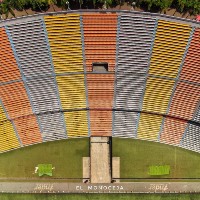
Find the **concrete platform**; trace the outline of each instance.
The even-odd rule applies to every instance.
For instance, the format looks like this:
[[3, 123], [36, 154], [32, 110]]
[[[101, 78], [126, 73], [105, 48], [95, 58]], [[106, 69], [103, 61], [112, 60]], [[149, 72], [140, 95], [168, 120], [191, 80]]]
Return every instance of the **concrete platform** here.
[[115, 182], [118, 183], [120, 182], [120, 178], [119, 180], [120, 176], [120, 157], [112, 157], [112, 179], [116, 179]]
[[109, 137], [91, 137], [90, 140], [90, 155], [91, 169], [90, 173], [91, 173], [90, 177], [91, 183], [111, 183], [111, 171], [110, 164], [111, 160], [110, 155], [110, 148]]

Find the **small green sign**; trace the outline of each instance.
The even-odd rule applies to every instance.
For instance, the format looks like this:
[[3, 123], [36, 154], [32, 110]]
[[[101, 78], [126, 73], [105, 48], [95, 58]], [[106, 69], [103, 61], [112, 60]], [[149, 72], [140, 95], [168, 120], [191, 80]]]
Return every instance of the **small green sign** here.
[[41, 176], [45, 175], [52, 176], [52, 164], [38, 164], [38, 175]]
[[163, 165], [159, 166], [150, 166], [149, 169], [149, 173], [147, 174], [152, 175], [169, 175], [170, 173], [170, 166], [168, 165]]

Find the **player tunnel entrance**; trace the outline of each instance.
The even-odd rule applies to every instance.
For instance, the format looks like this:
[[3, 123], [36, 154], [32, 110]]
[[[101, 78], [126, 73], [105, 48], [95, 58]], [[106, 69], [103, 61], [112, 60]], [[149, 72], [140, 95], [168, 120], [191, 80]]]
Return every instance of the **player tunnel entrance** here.
[[96, 62], [92, 63], [92, 71], [98, 73], [107, 73], [108, 71], [108, 63], [106, 62]]

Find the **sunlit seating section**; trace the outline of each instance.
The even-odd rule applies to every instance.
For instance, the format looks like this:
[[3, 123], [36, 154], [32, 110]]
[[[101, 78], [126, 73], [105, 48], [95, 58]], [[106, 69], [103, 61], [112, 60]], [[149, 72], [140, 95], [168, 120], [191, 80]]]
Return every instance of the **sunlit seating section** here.
[[[23, 74], [26, 79], [27, 88], [30, 95], [30, 100], [32, 104], [34, 112], [41, 117], [37, 118], [41, 129], [42, 137], [44, 141], [66, 138], [66, 132], [64, 126], [64, 118], [62, 113], [48, 115], [48, 112], [60, 112], [60, 103], [59, 101], [57, 87], [54, 75], [53, 67], [51, 63], [50, 53], [48, 49], [48, 45], [45, 33], [43, 21], [40, 18], [40, 20], [17, 24], [8, 27], [18, 58], [21, 69]], [[57, 124], [57, 128], [55, 131], [55, 124]], [[45, 120], [49, 116], [49, 121]]]
[[[196, 29], [191, 39], [191, 41], [185, 58], [175, 90], [170, 107], [168, 114], [174, 116], [188, 120], [192, 120], [200, 99], [200, 85], [199, 87], [200, 79], [200, 60], [199, 55], [200, 51], [199, 46], [200, 48], [200, 30]], [[178, 125], [183, 127], [176, 130], [178, 131], [173, 130], [174, 126], [170, 125], [170, 121], [165, 121], [163, 130], [161, 136], [161, 140], [171, 144], [180, 144], [182, 138], [185, 131], [181, 131], [187, 126], [187, 122]], [[165, 127], [171, 127], [171, 129], [167, 128]], [[190, 125], [194, 128], [195, 126]], [[176, 139], [176, 143], [175, 141], [174, 137]]]
[[[83, 63], [82, 42], [81, 36], [80, 19], [80, 14], [65, 14], [67, 15], [52, 16], [48, 16], [44, 17], [50, 48], [52, 56], [53, 63], [56, 75], [56, 81], [58, 85], [59, 95], [61, 103], [62, 109], [64, 112], [65, 124], [66, 122], [67, 137], [73, 137], [88, 136], [88, 120], [87, 111], [80, 111], [86, 108], [86, 98], [85, 79]], [[75, 109], [80, 110], [73, 112], [74, 116], [72, 117], [71, 111]]]
[[19, 142], [14, 129], [13, 125], [10, 120], [8, 120], [1, 104], [0, 102], [0, 153], [14, 149], [19, 148], [20, 146]]
[[111, 136], [112, 130], [112, 111], [111, 111], [113, 104], [114, 79], [114, 75], [112, 74], [88, 74], [87, 76], [88, 94], [90, 113], [90, 122], [91, 134], [96, 136], [98, 135], [107, 136]]
[[180, 145], [180, 142], [187, 126], [187, 121], [176, 118], [165, 117], [163, 121], [163, 126], [161, 130], [160, 129], [160, 134], [159, 138], [160, 142], [168, 144], [172, 144], [178, 146]]
[[[86, 67], [86, 72], [92, 72], [92, 65], [95, 61], [99, 63], [106, 62], [108, 63], [108, 74], [87, 74], [88, 98], [89, 108], [91, 109], [90, 113], [90, 117], [91, 135], [112, 135], [112, 113], [111, 109], [113, 108], [114, 82], [115, 77], [114, 76], [115, 67], [116, 59], [116, 48], [117, 26], [117, 14], [113, 14], [107, 13], [103, 14], [95, 13], [84, 13], [82, 17], [83, 24], [84, 40], [84, 47]], [[103, 109], [105, 111], [99, 111]]]
[[[57, 81], [59, 89], [60, 97], [62, 103], [62, 107], [64, 111], [64, 113], [67, 129], [67, 133], [68, 137], [88, 136], [87, 112], [85, 111], [80, 111], [81, 109], [85, 109], [86, 107], [86, 98], [84, 80], [84, 75], [80, 74], [76, 75], [73, 75], [57, 76]], [[74, 112], [70, 112], [74, 110], [78, 110]], [[72, 114], [74, 114], [73, 118]], [[79, 120], [83, 120], [82, 122]]]
[[148, 69], [149, 62], [151, 54], [151, 46], [153, 42], [154, 34], [154, 29], [156, 21], [155, 19], [148, 16], [125, 14], [119, 15], [118, 36], [118, 42], [117, 46], [118, 52], [117, 51], [116, 76], [115, 94], [116, 98], [115, 103], [115, 108], [119, 109], [130, 110], [134, 110], [134, 112], [118, 111], [114, 112], [114, 126], [113, 135], [123, 137], [136, 137], [136, 129], [138, 116], [138, 112], [140, 108], [142, 97], [143, 92], [145, 88], [145, 80]]
[[183, 80], [196, 83], [200, 83], [200, 46], [200, 28], [196, 28], [193, 35], [189, 48], [187, 54], [186, 58], [184, 62], [184, 65], [181, 71], [181, 75], [180, 76], [181, 80]]
[[82, 72], [84, 71], [83, 67], [82, 46], [81, 36], [80, 23], [80, 15], [78, 14], [65, 14], [67, 15], [49, 16], [45, 16], [44, 18], [50, 46], [53, 60], [53, 62], [56, 74], [76, 72]]
[[[179, 23], [166, 21], [162, 20], [158, 20], [158, 26], [157, 24], [156, 34], [153, 47], [148, 77], [146, 85], [145, 92], [143, 100], [142, 111], [144, 111], [161, 114], [167, 114], [168, 108], [175, 83], [175, 79], [178, 74], [190, 36], [192, 28], [187, 25], [181, 24]], [[146, 117], [146, 121], [142, 115], [141, 116], [138, 127], [138, 138], [143, 139], [148, 139], [149, 135], [151, 140], [157, 141], [159, 137], [160, 129], [162, 128], [163, 116], [156, 116], [156, 124], [153, 118]], [[143, 123], [151, 124], [148, 130], [145, 130]]]
[[[185, 116], [183, 117], [189, 117], [191, 120], [192, 112], [194, 113], [192, 119], [193, 120], [199, 123], [200, 123], [200, 112], [199, 101], [200, 95], [199, 87], [200, 79], [200, 29], [196, 28], [193, 35], [184, 64], [183, 68], [180, 75], [182, 81], [187, 81], [191, 83], [192, 87], [194, 83], [194, 90], [190, 91], [188, 95], [189, 97], [187, 106], [183, 104], [183, 107], [178, 113], [179, 115], [180, 113]], [[187, 123], [187, 128], [184, 133], [182, 137], [181, 144], [182, 147], [195, 151], [200, 152], [200, 127], [192, 124]], [[186, 92], [187, 93], [189, 92], [187, 91], [191, 88], [190, 86]], [[197, 104], [196, 108], [195, 109], [195, 104]], [[194, 101], [193, 103], [193, 99], [194, 97]], [[181, 111], [183, 109], [182, 113]], [[185, 109], [188, 108], [187, 110]]]
[[[172, 101], [169, 111], [169, 115], [174, 116], [188, 120], [191, 119], [194, 114], [194, 112], [200, 97], [200, 87], [198, 86], [182, 82], [179, 82], [177, 85]], [[187, 124], [187, 122], [181, 125], [182, 124], [178, 125], [183, 127], [182, 128], [178, 128], [175, 132], [174, 125], [169, 124], [172, 123], [168, 120], [164, 122], [164, 125], [163, 130], [161, 134], [161, 141], [165, 141], [166, 143], [175, 144], [180, 144], [183, 133], [184, 133], [183, 128], [186, 128]], [[167, 128], [167, 127], [171, 127], [172, 128]]]
[[1, 27], [0, 32], [0, 38], [2, 38], [1, 42], [0, 57], [2, 61], [1, 66], [0, 81], [1, 79], [0, 92], [0, 98], [2, 102], [7, 113], [8, 119], [12, 120], [18, 134], [23, 145], [28, 145], [36, 143], [42, 142], [42, 140], [38, 124], [36, 117], [33, 113], [32, 109], [27, 92], [18, 67], [18, 64], [15, 59], [12, 48], [5, 29]]
[[158, 115], [142, 113], [140, 115], [140, 119], [137, 130], [137, 138], [140, 139], [148, 140], [153, 141], [157, 141], [159, 134], [160, 128], [162, 121], [162, 117]]
[[95, 62], [108, 62], [109, 66], [108, 67], [108, 71], [115, 71], [116, 53], [116, 44], [117, 22], [117, 14], [113, 14], [107, 13], [103, 14], [85, 13], [83, 15], [83, 21], [84, 39], [85, 49], [86, 63], [87, 71], [92, 71], [92, 63]]
[[[145, 111], [156, 113], [165, 113], [167, 109], [168, 103], [171, 95], [174, 82], [173, 80], [170, 80], [158, 78], [149, 77], [147, 80], [143, 102], [143, 106], [142, 110]], [[150, 116], [145, 114], [141, 114], [139, 123], [138, 128], [138, 132], [137, 134], [138, 138], [143, 139], [157, 140], [161, 125], [163, 116], [159, 116], [154, 115]], [[145, 129], [146, 125], [144, 124], [147, 124], [148, 129]]]

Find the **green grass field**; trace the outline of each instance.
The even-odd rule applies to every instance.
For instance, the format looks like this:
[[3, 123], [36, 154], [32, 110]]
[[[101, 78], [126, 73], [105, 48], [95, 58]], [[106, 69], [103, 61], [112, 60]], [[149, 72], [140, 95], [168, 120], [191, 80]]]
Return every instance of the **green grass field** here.
[[66, 194], [62, 195], [62, 194], [57, 195], [39, 194], [32, 194], [34, 195], [28, 194], [1, 194], [0, 196], [0, 200], [142, 200], [191, 200], [198, 200], [200, 199], [200, 195], [198, 194], [149, 194]]
[[[153, 177], [160, 178], [200, 178], [200, 154], [180, 148], [152, 142], [130, 139], [113, 138], [113, 156], [120, 157], [120, 162], [121, 178], [149, 178]], [[39, 164], [52, 164], [54, 168], [52, 178], [82, 178], [82, 157], [89, 156], [89, 138], [84, 138], [82, 139], [73, 139], [50, 142], [23, 148], [6, 153], [0, 154], [0, 178], [7, 177], [35, 178], [40, 179], [37, 174], [34, 173], [35, 167]], [[170, 175], [158, 176], [151, 176], [148, 174], [149, 170], [149, 166], [153, 165], [170, 165]], [[49, 179], [49, 176], [43, 176]]]
[[[120, 168], [121, 178], [148, 178], [152, 177], [157, 178], [155, 177], [162, 178], [200, 178], [200, 154], [180, 148], [153, 142], [144, 141], [140, 140], [129, 139], [113, 138], [113, 156], [120, 157], [120, 164], [121, 162]], [[148, 174], [149, 166], [153, 165], [170, 165], [170, 175], [158, 176], [151, 176]]]
[[[6, 153], [0, 154], [0, 177], [31, 177], [35, 178], [39, 175], [34, 173], [35, 167], [39, 164], [47, 163], [48, 164], [52, 164], [55, 169], [52, 177], [61, 178], [82, 178], [82, 157], [89, 156], [89, 138], [83, 138], [81, 139], [73, 139], [57, 141], [44, 143], [23, 148]], [[49, 175], [45, 177], [50, 178]]]

